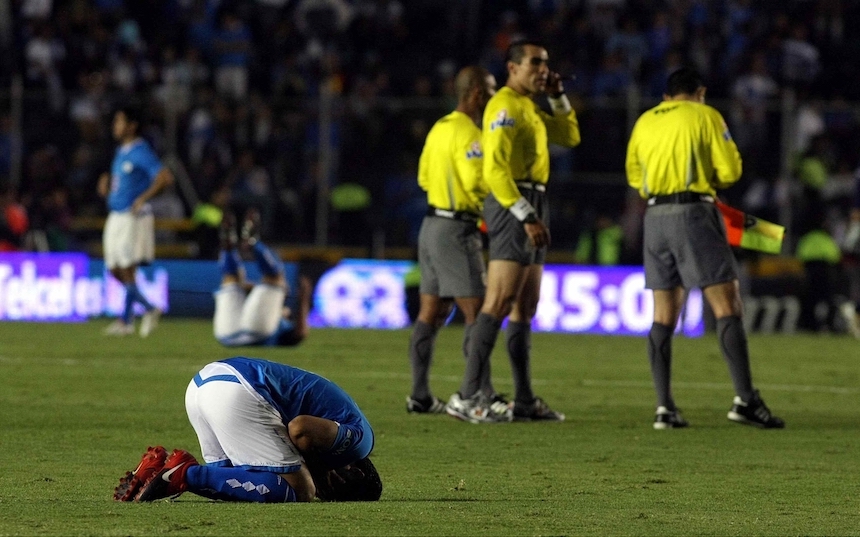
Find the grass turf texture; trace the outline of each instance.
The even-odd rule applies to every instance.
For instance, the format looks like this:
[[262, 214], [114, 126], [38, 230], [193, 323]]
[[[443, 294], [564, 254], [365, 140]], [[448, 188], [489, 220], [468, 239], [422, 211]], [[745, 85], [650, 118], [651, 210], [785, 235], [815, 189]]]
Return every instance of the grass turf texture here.
[[[492, 535], [527, 534], [624, 535], [835, 535], [860, 533], [858, 432], [860, 409], [860, 341], [834, 336], [755, 336], [750, 339], [754, 377], [771, 409], [788, 422], [785, 431], [762, 431], [726, 420], [733, 392], [714, 337], [675, 340], [675, 396], [691, 425], [687, 430], [653, 431], [653, 397], [643, 339], [539, 334], [533, 336], [533, 373], [536, 392], [569, 417], [567, 423], [523, 423], [475, 426], [444, 416], [406, 415], [403, 401], [409, 391], [408, 332], [317, 330], [297, 349], [249, 348], [229, 351], [214, 342], [209, 321], [165, 319], [150, 339], [102, 337], [105, 321], [65, 325], [0, 323], [0, 450], [0, 535], [403, 535]], [[111, 492], [121, 474], [133, 468], [148, 444], [185, 448], [199, 456], [199, 447], [184, 412], [184, 390], [191, 377], [204, 363], [240, 353], [288, 363], [323, 374], [344, 387], [366, 412], [378, 436], [373, 458], [386, 486], [380, 503], [267, 505], [215, 503], [189, 493], [175, 501], [140, 504], [112, 502]], [[436, 395], [446, 399], [458, 387], [462, 368], [459, 326], [441, 331], [431, 383]], [[509, 370], [501, 337], [493, 359], [493, 376], [498, 390], [510, 392]]]

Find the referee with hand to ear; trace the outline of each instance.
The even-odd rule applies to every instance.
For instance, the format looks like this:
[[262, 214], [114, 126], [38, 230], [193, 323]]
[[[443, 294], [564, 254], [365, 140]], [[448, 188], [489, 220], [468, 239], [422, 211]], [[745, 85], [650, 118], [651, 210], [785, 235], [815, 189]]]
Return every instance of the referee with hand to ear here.
[[[491, 188], [483, 209], [489, 237], [488, 291], [472, 332], [465, 376], [459, 391], [451, 396], [447, 409], [450, 415], [473, 422], [522, 420], [527, 421], [563, 421], [564, 414], [553, 410], [532, 391], [530, 372], [531, 323], [537, 309], [543, 268], [550, 239], [547, 188], [549, 177], [549, 142], [572, 148], [580, 143], [580, 132], [576, 115], [563, 91], [562, 76], [549, 70], [547, 49], [533, 41], [517, 41], [508, 48], [506, 65], [508, 77], [505, 85], [490, 99], [483, 116], [484, 179]], [[506, 340], [514, 382], [515, 398], [510, 412], [502, 413], [480, 391], [482, 376], [489, 370], [491, 354], [504, 317], [509, 319]], [[552, 113], [543, 112], [534, 99], [547, 94]]]

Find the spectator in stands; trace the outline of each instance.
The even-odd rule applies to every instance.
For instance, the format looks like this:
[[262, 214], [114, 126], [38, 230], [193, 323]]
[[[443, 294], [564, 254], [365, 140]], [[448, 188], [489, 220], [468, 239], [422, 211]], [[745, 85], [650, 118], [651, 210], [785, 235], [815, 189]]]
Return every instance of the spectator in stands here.
[[[455, 67], [484, 57], [489, 68], [501, 71], [504, 44], [518, 35], [546, 33], [559, 68], [578, 77], [568, 88], [584, 94], [623, 96], [634, 83], [656, 99], [663, 94], [658, 82], [683, 61], [693, 63], [703, 74], [724, 73], [708, 93], [718, 98], [731, 96], [741, 62], [724, 60], [763, 53], [769, 74], [781, 87], [796, 87], [801, 119], [798, 130], [800, 153], [811, 136], [822, 132], [809, 103], [843, 90], [847, 101], [860, 99], [860, 86], [837, 87], [845, 79], [842, 59], [860, 44], [860, 34], [845, 31], [860, 12], [858, 2], [755, 2], [747, 0], [650, 3], [618, 0], [506, 2], [325, 0], [246, 2], [195, 0], [147, 3], [112, 0], [89, 2], [11, 1], [11, 21], [0, 21], [10, 58], [0, 58], [0, 80], [5, 88], [12, 75], [21, 74], [28, 89], [21, 126], [25, 161], [47, 142], [56, 146], [62, 163], [71, 163], [82, 142], [95, 153], [100, 141], [84, 126], [105, 118], [119, 89], [136, 92], [144, 101], [167, 103], [162, 84], [172, 81], [192, 89], [187, 110], [179, 98], [158, 124], [176, 145], [177, 153], [189, 158], [189, 171], [205, 200], [232, 164], [234, 151], [245, 146], [255, 147], [257, 161], [268, 166], [277, 184], [283, 183], [280, 170], [270, 165], [271, 148], [263, 148], [252, 133], [235, 123], [235, 98], [250, 111], [245, 116], [256, 122], [259, 108], [245, 99], [255, 94], [272, 106], [271, 130], [288, 129], [286, 115], [298, 115], [304, 124], [319, 122], [311, 106], [295, 107], [292, 98], [317, 95], [323, 85], [336, 88], [335, 119], [343, 118], [343, 148], [332, 168], [336, 180], [339, 163], [349, 162], [354, 179], [379, 194], [379, 178], [405, 172], [386, 143], [400, 114], [389, 114], [393, 97], [412, 97], [416, 81], [446, 61]], [[316, 138], [277, 164], [297, 178], [302, 175], [316, 157]], [[608, 163], [618, 159], [586, 157], [584, 150], [573, 171], [609, 171]], [[851, 129], [833, 135], [840, 152], [847, 153], [857, 132]], [[611, 131], [626, 129], [623, 107], [618, 114], [599, 119]], [[77, 80], [100, 72], [102, 90], [93, 94]], [[26, 172], [20, 181], [22, 198], [38, 199], [46, 190], [33, 193]], [[74, 210], [98, 211], [92, 199], [76, 200], [76, 188], [72, 189]], [[599, 130], [596, 147], [613, 147], [616, 141]], [[206, 89], [212, 77], [223, 100], [212, 99]], [[297, 236], [314, 236], [313, 230], [296, 230]], [[673, 49], [684, 51], [680, 58], [669, 58]], [[59, 180], [74, 173], [64, 166]], [[644, 39], [645, 53], [640, 62], [641, 46], [638, 35]], [[435, 106], [429, 98], [416, 107]], [[745, 157], [752, 166], [753, 154], [746, 150]], [[615, 61], [617, 71], [602, 66]], [[358, 141], [347, 151], [349, 138]], [[203, 161], [218, 159], [214, 167]], [[81, 130], [69, 129], [70, 120]]]
[[768, 73], [764, 54], [757, 50], [753, 55], [745, 72], [737, 79], [732, 87], [733, 104], [731, 112], [731, 120], [732, 132], [739, 150], [744, 155], [746, 169], [752, 172], [761, 172], [761, 160], [769, 139], [767, 101], [777, 95], [779, 88], [776, 82]]
[[238, 101], [244, 99], [248, 93], [249, 71], [252, 49], [252, 34], [241, 18], [233, 11], [226, 9], [221, 13], [219, 29], [215, 32], [213, 41], [215, 57], [215, 83], [217, 91], [225, 97]]
[[23, 243], [24, 237], [29, 228], [29, 222], [26, 209], [17, 200], [15, 192], [11, 187], [5, 184], [0, 184], [0, 252], [16, 251], [20, 249]]

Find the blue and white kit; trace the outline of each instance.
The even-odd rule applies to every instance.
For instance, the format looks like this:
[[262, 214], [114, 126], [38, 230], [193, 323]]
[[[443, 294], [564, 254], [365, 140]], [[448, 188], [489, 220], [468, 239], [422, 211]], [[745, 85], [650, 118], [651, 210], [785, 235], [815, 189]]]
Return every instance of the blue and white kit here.
[[200, 442], [203, 458], [208, 465], [238, 467], [248, 470], [289, 473], [300, 470], [303, 459], [289, 437], [287, 426], [296, 416], [308, 415], [335, 421], [339, 426], [338, 435], [330, 451], [321, 454], [322, 461], [333, 470], [367, 457], [373, 448], [374, 438], [371, 426], [353, 399], [336, 384], [316, 374], [284, 364], [244, 357], [234, 357], [206, 365], [189, 384], [186, 393], [186, 411]]
[[155, 153], [145, 140], [139, 138], [118, 148], [111, 167], [110, 189], [107, 200], [109, 212], [104, 230], [103, 241], [105, 262], [108, 268], [125, 268], [140, 264], [151, 262], [154, 256], [154, 224], [151, 208], [147, 205], [135, 214], [130, 210], [135, 200], [150, 187], [163, 166]]

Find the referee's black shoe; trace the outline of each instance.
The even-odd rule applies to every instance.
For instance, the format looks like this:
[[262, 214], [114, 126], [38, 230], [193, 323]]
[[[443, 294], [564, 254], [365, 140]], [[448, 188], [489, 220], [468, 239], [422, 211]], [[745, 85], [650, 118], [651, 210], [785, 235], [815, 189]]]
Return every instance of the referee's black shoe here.
[[406, 397], [406, 409], [408, 413], [431, 414], [438, 414], [445, 413], [445, 403], [436, 397], [432, 396], [425, 400], [414, 399], [411, 397]]
[[727, 416], [729, 420], [742, 424], [750, 425], [765, 429], [780, 429], [785, 427], [785, 422], [781, 419], [773, 415], [760, 396], [757, 389], [750, 401], [744, 401], [738, 396], [734, 397], [732, 409], [729, 411]]
[[565, 414], [551, 409], [543, 399], [536, 397], [531, 404], [524, 404], [515, 401], [513, 408], [513, 421], [553, 421], [560, 422], [565, 420]]
[[686, 428], [689, 424], [682, 416], [679, 409], [670, 410], [664, 406], [659, 406], [656, 411], [653, 425], [653, 429], [660, 430], [679, 428]]

